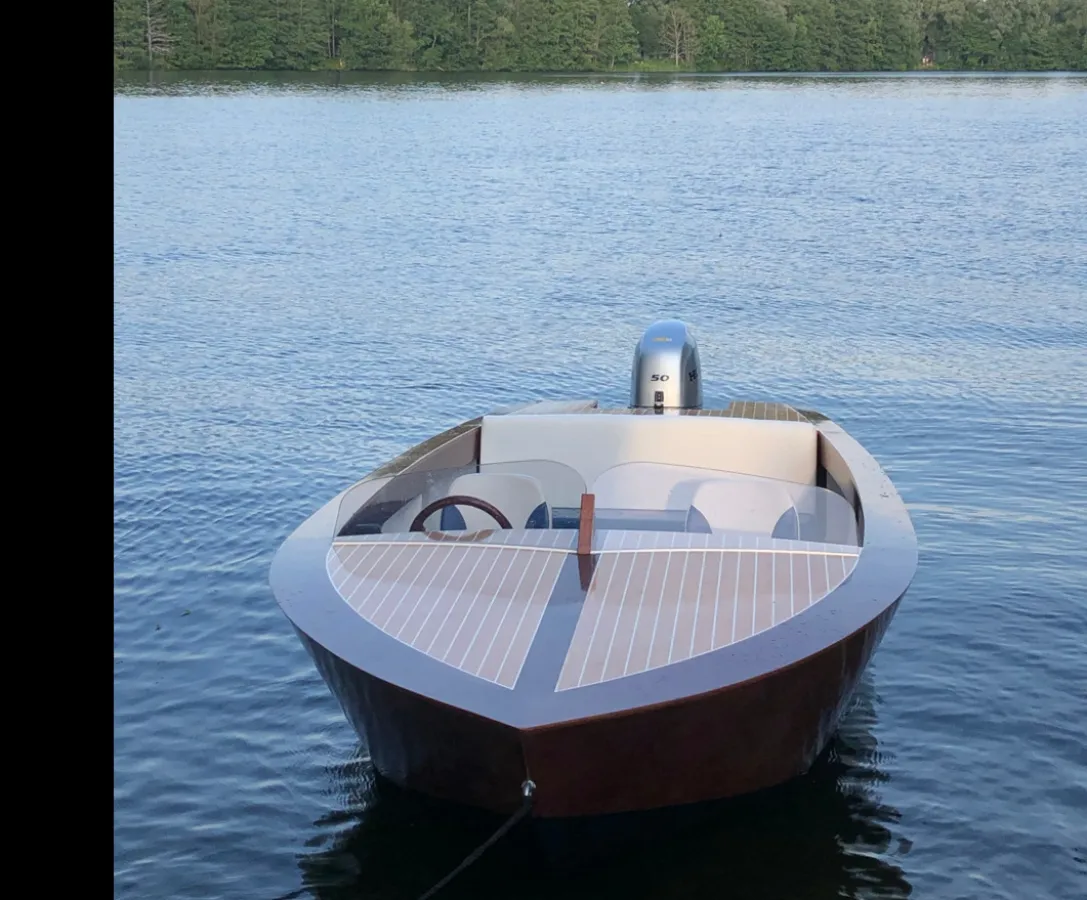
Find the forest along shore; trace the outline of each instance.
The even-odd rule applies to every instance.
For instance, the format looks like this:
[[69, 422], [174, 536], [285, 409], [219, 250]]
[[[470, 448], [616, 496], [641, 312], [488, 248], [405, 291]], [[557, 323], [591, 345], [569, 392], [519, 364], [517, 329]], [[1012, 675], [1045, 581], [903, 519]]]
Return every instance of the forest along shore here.
[[929, 68], [964, 70], [1087, 70], [1087, 0], [114, 0], [114, 69], [165, 69], [470, 71], [900, 71]]

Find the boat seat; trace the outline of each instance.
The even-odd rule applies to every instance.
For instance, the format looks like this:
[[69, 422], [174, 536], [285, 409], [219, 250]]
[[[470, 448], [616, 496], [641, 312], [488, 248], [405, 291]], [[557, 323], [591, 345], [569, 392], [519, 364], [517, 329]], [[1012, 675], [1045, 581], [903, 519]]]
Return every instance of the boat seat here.
[[[484, 416], [481, 428], [479, 462], [485, 468], [522, 461], [553, 461], [571, 469], [589, 486], [606, 470], [623, 463], [657, 463], [715, 470], [727, 474], [753, 475], [814, 486], [816, 480], [818, 432], [810, 423], [719, 417], [582, 413], [527, 415]], [[539, 476], [553, 506], [578, 506], [581, 492], [541, 467]]]
[[[457, 477], [448, 488], [446, 495], [466, 495], [491, 503], [508, 518], [513, 528], [550, 528], [551, 522], [550, 510], [539, 482], [533, 476], [510, 473], [469, 473]], [[440, 511], [440, 529], [476, 531], [500, 527], [493, 518], [484, 511], [464, 505], [447, 507]]]
[[687, 531], [739, 532], [785, 538], [798, 538], [798, 516], [789, 487], [769, 479], [731, 474], [714, 475], [695, 468], [655, 463], [626, 463], [607, 470], [595, 479], [590, 490], [595, 495], [597, 509], [688, 510]]
[[707, 479], [694, 487], [690, 502], [715, 532], [740, 532], [780, 538], [798, 538], [799, 520], [790, 491], [783, 485], [769, 481], [734, 479]]
[[606, 469], [593, 481], [589, 491], [595, 495], [596, 508], [603, 509], [679, 510], [689, 507], [697, 487], [709, 478], [731, 480], [739, 476], [710, 473], [698, 468], [651, 462], [628, 462]]

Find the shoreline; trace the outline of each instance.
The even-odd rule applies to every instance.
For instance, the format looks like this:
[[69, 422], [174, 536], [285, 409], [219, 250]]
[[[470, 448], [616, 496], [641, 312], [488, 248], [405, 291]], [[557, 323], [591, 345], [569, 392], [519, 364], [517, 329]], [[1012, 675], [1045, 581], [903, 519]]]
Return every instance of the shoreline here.
[[253, 69], [231, 68], [207, 69], [165, 69], [115, 68], [113, 77], [144, 76], [211, 76], [218, 77], [266, 75], [271, 76], [342, 76], [386, 77], [471, 78], [477, 80], [535, 77], [558, 78], [573, 78], [628, 77], [633, 75], [753, 78], [872, 78], [962, 76], [991, 77], [1005, 76], [1014, 77], [1087, 77], [1087, 69], [960, 69], [925, 67], [906, 70], [857, 70], [835, 71], [771, 70], [737, 71], [733, 70], [630, 68], [606, 70], [518, 70], [500, 71], [478, 70], [378, 69], [317, 68], [313, 69]]

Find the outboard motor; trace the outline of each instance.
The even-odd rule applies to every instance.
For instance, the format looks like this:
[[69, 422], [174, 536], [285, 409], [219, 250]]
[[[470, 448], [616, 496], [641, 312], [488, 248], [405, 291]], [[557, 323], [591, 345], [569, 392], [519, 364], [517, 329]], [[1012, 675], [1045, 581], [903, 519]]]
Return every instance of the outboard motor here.
[[686, 324], [676, 320], [657, 321], [645, 331], [636, 349], [633, 365], [630, 407], [635, 408], [651, 408], [658, 411], [670, 409], [700, 409], [702, 405], [700, 366], [697, 346]]

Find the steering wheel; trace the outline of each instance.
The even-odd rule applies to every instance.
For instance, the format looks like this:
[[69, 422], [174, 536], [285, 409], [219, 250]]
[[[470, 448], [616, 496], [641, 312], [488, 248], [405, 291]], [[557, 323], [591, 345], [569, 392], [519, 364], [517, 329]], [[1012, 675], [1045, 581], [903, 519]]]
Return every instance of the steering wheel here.
[[423, 524], [428, 517], [435, 512], [449, 506], [462, 505], [473, 507], [486, 513], [498, 523], [502, 529], [512, 529], [511, 523], [496, 507], [486, 501], [466, 495], [450, 495], [434, 501], [422, 509], [413, 520], [409, 528], [410, 532], [424, 532]]

